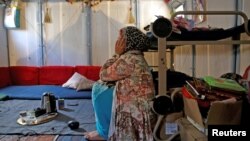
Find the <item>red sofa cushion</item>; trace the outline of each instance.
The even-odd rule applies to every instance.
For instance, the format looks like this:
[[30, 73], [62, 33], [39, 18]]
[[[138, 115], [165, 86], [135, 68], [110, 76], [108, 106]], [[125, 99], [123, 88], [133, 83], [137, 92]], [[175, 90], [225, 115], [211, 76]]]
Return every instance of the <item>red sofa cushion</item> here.
[[74, 67], [70, 66], [41, 66], [39, 72], [39, 84], [42, 85], [62, 85], [64, 83], [73, 75], [74, 71]]
[[13, 86], [14, 85], [37, 85], [38, 83], [39, 70], [38, 67], [28, 66], [11, 66], [10, 68], [9, 66], [10, 72], [10, 74]]
[[0, 67], [0, 88], [7, 87], [5, 86], [11, 85], [11, 81], [9, 69], [8, 67]]
[[99, 75], [101, 67], [102, 66], [76, 66], [75, 69], [75, 71], [83, 75], [89, 79], [96, 81], [99, 79]]

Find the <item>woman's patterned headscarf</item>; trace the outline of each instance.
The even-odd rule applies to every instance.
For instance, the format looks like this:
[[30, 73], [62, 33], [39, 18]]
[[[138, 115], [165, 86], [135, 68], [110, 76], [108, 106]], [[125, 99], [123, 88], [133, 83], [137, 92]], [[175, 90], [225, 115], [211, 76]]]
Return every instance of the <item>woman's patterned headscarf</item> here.
[[132, 26], [127, 26], [129, 27], [126, 27], [122, 29], [126, 40], [126, 43], [125, 52], [132, 50], [135, 50], [146, 51], [150, 45], [150, 41], [148, 37], [141, 31], [137, 28]]

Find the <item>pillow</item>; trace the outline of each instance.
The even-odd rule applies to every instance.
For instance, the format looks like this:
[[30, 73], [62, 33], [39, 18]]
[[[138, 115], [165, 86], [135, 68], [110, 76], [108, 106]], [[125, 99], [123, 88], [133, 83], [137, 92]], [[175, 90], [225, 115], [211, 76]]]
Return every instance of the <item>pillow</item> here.
[[91, 89], [94, 83], [94, 81], [88, 79], [82, 75], [76, 72], [69, 78], [69, 80], [67, 82], [62, 85], [62, 87], [72, 88], [77, 90], [78, 91], [82, 90]]

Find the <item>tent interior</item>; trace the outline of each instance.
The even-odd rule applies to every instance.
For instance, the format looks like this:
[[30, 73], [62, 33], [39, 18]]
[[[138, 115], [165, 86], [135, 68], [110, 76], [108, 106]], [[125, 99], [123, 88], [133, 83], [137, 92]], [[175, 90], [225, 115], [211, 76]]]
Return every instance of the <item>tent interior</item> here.
[[[135, 26], [145, 33], [153, 32], [151, 26], [160, 16], [170, 20], [174, 13], [182, 11], [197, 11], [201, 12], [212, 11], [240, 11], [250, 18], [250, 1], [244, 0], [131, 0], [0, 0], [0, 68], [7, 68], [11, 67], [10, 71], [16, 67], [20, 66], [37, 67], [32, 69], [54, 66], [61, 67], [73, 67], [75, 72], [77, 66], [89, 66], [100, 67], [111, 57], [115, 54], [115, 45], [120, 29], [126, 26]], [[218, 78], [226, 74], [231, 73], [239, 75], [246, 79], [248, 86], [248, 90], [247, 94], [249, 95], [250, 73], [249, 69], [250, 51], [250, 36], [245, 32], [219, 41], [246, 40], [246, 42], [233, 44], [231, 43], [191, 43], [178, 45], [174, 45], [164, 48], [163, 53], [158, 51], [162, 39], [155, 37], [159, 45], [156, 45], [156, 49], [144, 52], [144, 56], [152, 71], [157, 72], [161, 69], [159, 58], [163, 55], [165, 59], [164, 73], [166, 69], [184, 74], [191, 77], [200, 78], [207, 76]], [[22, 138], [24, 140], [34, 140], [39, 139], [39, 136], [28, 136], [31, 135], [38, 135], [45, 140], [49, 141], [56, 140], [85, 140], [82, 135], [83, 131], [95, 129], [95, 125], [93, 108], [91, 104], [91, 98], [69, 99], [65, 98], [65, 106], [69, 107], [68, 111], [64, 111], [58, 116], [62, 123], [58, 123], [53, 121], [33, 127], [18, 125], [15, 120], [14, 123], [7, 127], [6, 122], [10, 122], [20, 115], [15, 113], [21, 111], [23, 107], [29, 107], [36, 108], [39, 101], [32, 99], [24, 99], [29, 102], [6, 100], [4, 101], [0, 100], [0, 115], [0, 119], [7, 119], [5, 120], [0, 120], [0, 140], [14, 140]], [[189, 23], [187, 28], [198, 29], [227, 29], [242, 25], [246, 22], [240, 15], [234, 14], [186, 14], [182, 14], [175, 17]], [[172, 140], [192, 140], [196, 139], [200, 136], [206, 140], [207, 136], [201, 130], [196, 134], [197, 138], [193, 138], [183, 133], [192, 132], [182, 127], [177, 129], [186, 131], [179, 131], [182, 137]], [[80, 122], [81, 129], [77, 131], [68, 130], [66, 122], [75, 118]], [[157, 83], [164, 82], [165, 85], [175, 79], [186, 82], [177, 74], [164, 81], [154, 81]], [[164, 127], [165, 123], [161, 121], [160, 125], [162, 129], [160, 137], [170, 138], [166, 130], [168, 126]], [[12, 119], [7, 118], [12, 115], [4, 114], [8, 108], [14, 110]], [[156, 91], [162, 93], [161, 86], [155, 83]], [[70, 108], [74, 108], [74, 104], [77, 104], [79, 110], [75, 110], [71, 113]], [[5, 89], [1, 84], [0, 80], [0, 96], [5, 93], [1, 90]], [[88, 109], [81, 115], [80, 108]], [[191, 121], [179, 121], [178, 125], [182, 123], [186, 124]], [[241, 118], [247, 114], [244, 108]], [[191, 131], [196, 133], [196, 127]], [[160, 140], [156, 136], [154, 140]], [[248, 104], [247, 111], [250, 110]], [[167, 115], [162, 118], [167, 119]], [[16, 108], [11, 107], [15, 104]], [[92, 68], [96, 70], [100, 68]], [[54, 124], [58, 124], [58, 128]]]

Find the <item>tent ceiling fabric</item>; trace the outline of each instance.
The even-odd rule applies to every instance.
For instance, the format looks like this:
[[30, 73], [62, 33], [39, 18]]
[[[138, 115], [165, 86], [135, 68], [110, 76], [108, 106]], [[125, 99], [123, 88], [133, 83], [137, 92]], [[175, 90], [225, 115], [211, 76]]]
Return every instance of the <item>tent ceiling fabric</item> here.
[[113, 0], [66, 0], [66, 1], [71, 3], [76, 2], [83, 2], [87, 5], [91, 7], [95, 6], [102, 2], [103, 1], [115, 1]]
[[[97, 5], [103, 1], [116, 1], [114, 0], [40, 0], [43, 2], [49, 2], [47, 1], [52, 2], [61, 2], [65, 1], [70, 3], [79, 2], [83, 2], [87, 5], [91, 7], [95, 6]], [[13, 0], [0, 0], [0, 4], [7, 5], [8, 1], [9, 3]], [[20, 1], [27, 2], [38, 2], [38, 0], [22, 0]]]

